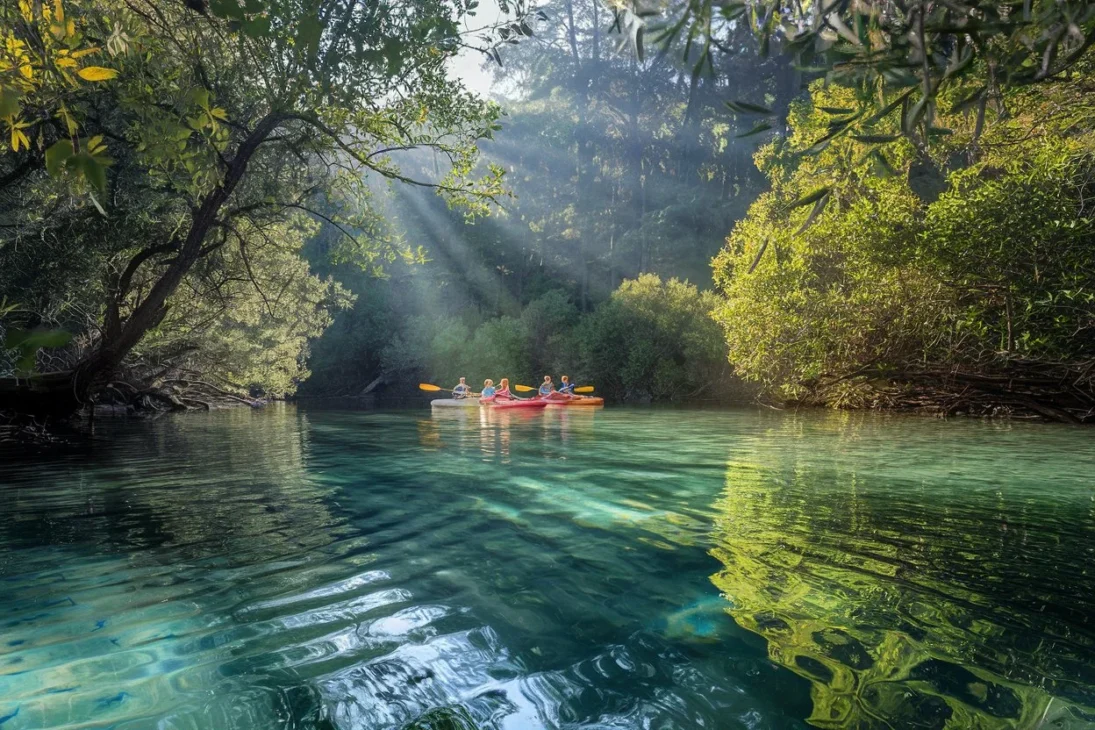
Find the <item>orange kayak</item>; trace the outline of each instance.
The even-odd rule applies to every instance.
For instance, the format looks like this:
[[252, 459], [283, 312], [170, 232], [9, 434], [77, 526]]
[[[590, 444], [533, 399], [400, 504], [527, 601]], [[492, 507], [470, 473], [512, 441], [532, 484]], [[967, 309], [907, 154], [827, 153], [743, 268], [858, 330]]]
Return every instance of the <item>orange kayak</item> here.
[[561, 407], [602, 406], [604, 402], [603, 398], [597, 397], [583, 396], [583, 397], [564, 400], [560, 399], [551, 399], [543, 401], [547, 406], [556, 407]]

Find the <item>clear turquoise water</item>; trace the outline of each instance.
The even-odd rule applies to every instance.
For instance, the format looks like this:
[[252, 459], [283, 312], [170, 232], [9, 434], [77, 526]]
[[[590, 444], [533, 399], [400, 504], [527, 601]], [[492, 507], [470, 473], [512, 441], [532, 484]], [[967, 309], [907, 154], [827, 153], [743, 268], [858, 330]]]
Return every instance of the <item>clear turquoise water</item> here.
[[1048, 426], [821, 413], [721, 412], [617, 409], [510, 414], [318, 411], [282, 407], [101, 426], [93, 445], [3, 461], [0, 473], [0, 730], [39, 728], [196, 729], [347, 728], [1095, 728], [1095, 433]]

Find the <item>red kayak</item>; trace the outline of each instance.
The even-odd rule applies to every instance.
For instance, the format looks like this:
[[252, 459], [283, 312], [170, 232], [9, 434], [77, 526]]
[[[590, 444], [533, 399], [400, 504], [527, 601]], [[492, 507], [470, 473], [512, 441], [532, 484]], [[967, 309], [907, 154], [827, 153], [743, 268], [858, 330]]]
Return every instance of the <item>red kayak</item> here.
[[538, 400], [481, 400], [481, 405], [495, 409], [533, 408], [531, 409], [543, 408], [547, 406], [547, 402]]
[[547, 396], [536, 396], [533, 400], [539, 400], [549, 406], [556, 407], [595, 406], [600, 406], [604, 404], [604, 398], [588, 396], [568, 396], [558, 392], [554, 392]]

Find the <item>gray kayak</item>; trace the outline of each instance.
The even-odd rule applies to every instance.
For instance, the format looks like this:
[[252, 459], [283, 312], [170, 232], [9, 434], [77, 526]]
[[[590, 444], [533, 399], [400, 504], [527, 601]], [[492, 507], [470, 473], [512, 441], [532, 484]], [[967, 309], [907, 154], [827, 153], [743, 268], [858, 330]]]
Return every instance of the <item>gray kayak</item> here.
[[479, 399], [475, 398], [455, 399], [450, 398], [446, 399], [436, 399], [431, 401], [431, 406], [437, 408], [466, 408], [479, 406]]

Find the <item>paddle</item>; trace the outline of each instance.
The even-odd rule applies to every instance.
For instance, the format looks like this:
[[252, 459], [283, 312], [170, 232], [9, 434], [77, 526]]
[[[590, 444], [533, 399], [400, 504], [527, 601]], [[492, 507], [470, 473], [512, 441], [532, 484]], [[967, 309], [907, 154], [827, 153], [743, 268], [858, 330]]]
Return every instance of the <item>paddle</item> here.
[[[440, 387], [436, 385], [424, 383], [420, 383], [418, 386], [420, 390], [428, 392], [435, 392], [446, 391], [450, 389]], [[470, 398], [479, 397], [479, 393], [475, 393], [469, 390], [465, 397]]]
[[[595, 388], [594, 386], [584, 386], [573, 389], [573, 393], [590, 393], [594, 392]], [[524, 385], [515, 385], [514, 388], [520, 392], [530, 392], [538, 389]]]

